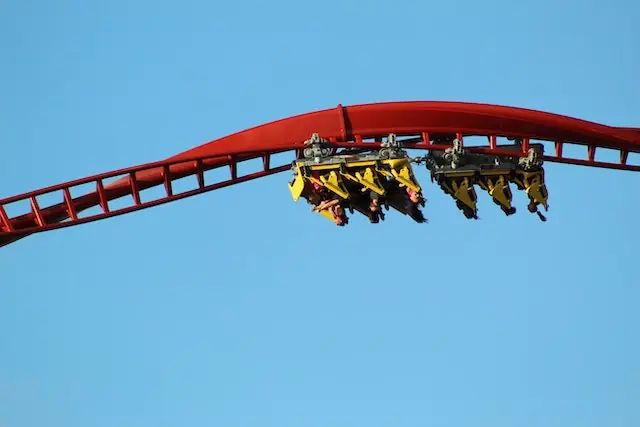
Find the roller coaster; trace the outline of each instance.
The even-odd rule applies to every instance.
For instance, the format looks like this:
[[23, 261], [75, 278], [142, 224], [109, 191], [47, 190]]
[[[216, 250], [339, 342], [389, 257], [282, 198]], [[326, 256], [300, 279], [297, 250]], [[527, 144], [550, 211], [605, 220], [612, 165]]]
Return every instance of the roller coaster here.
[[[544, 161], [629, 171], [640, 171], [640, 164], [628, 163], [630, 153], [640, 153], [640, 128], [613, 127], [565, 116], [522, 108], [462, 102], [415, 101], [342, 106], [291, 117], [262, 125], [209, 142], [164, 160], [100, 174], [6, 198], [0, 199], [0, 246], [5, 246], [31, 234], [73, 226], [140, 210], [285, 171], [293, 174], [288, 186], [294, 200], [305, 199], [313, 210], [341, 227], [349, 223], [348, 213], [364, 215], [374, 224], [385, 220], [385, 211], [393, 209], [419, 223], [427, 222], [421, 209], [425, 207], [423, 189], [414, 174], [414, 166], [424, 166], [429, 172], [432, 181], [454, 200], [459, 210], [467, 219], [477, 219], [477, 187], [486, 192], [507, 217], [516, 213], [511, 184], [527, 194], [529, 211], [545, 221], [541, 208], [547, 212], [549, 195], [545, 181]], [[563, 147], [568, 144], [586, 146], [587, 160], [563, 156]], [[238, 163], [261, 159], [262, 170], [241, 176], [238, 172]], [[595, 157], [597, 148], [616, 150], [619, 154], [619, 162], [596, 161]], [[198, 187], [187, 191], [174, 191], [175, 180], [196, 176]], [[207, 182], [205, 172], [227, 167], [231, 178], [217, 182]], [[142, 197], [144, 190], [164, 186], [163, 195], [147, 200]], [[8, 207], [17, 203], [29, 203], [29, 212], [11, 215]], [[291, 159], [283, 165], [273, 166], [272, 160], [276, 154], [287, 154]], [[95, 190], [73, 197], [73, 189], [86, 184], [92, 185]], [[59, 202], [41, 207], [43, 197], [57, 194]], [[464, 143], [471, 137], [482, 137], [487, 143], [477, 146]], [[115, 207], [110, 202], [130, 196], [130, 205]], [[407, 150], [422, 150], [425, 155], [411, 157]], [[97, 213], [85, 216], [80, 213], [96, 207], [100, 208]], [[553, 153], [545, 153], [545, 143], [553, 143]]]

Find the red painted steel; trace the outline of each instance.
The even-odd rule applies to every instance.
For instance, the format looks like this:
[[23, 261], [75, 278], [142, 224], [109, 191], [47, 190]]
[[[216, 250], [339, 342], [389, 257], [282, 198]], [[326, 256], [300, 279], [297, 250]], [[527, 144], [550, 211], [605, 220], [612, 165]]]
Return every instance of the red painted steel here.
[[412, 135], [427, 131], [431, 133], [462, 133], [466, 135], [494, 135], [566, 142], [629, 151], [640, 151], [640, 132], [636, 129], [612, 127], [569, 117], [527, 109], [481, 104], [449, 102], [396, 102], [392, 103], [367, 104], [329, 109], [287, 118], [259, 126], [218, 139], [176, 155], [171, 159], [179, 159], [185, 157], [226, 155], [257, 150], [271, 151], [301, 147], [303, 141], [309, 138], [311, 132], [318, 132], [322, 137], [337, 142], [351, 141], [357, 135], [363, 138], [377, 137], [391, 133], [402, 135]]
[[[545, 154], [545, 160], [565, 163], [625, 170], [640, 171], [640, 166], [627, 164], [628, 152], [640, 152], [640, 128], [613, 127], [555, 114], [520, 108], [472, 103], [426, 101], [422, 102], [398, 102], [343, 106], [300, 115], [265, 124], [212, 141], [159, 162], [119, 170], [78, 180], [0, 200], [0, 247], [30, 234], [93, 221], [143, 209], [289, 169], [289, 164], [272, 169], [269, 155], [280, 152], [300, 149], [314, 131], [337, 147], [375, 147], [390, 133], [410, 137], [405, 146], [418, 149], [443, 149], [448, 146], [432, 143], [434, 136], [453, 135], [464, 140], [465, 136], [487, 136], [487, 147], [468, 147], [472, 151], [512, 155], [514, 151], [504, 151], [497, 142], [498, 137], [521, 138], [523, 155], [532, 140], [550, 141], [555, 143], [555, 154]], [[237, 162], [257, 158], [262, 158], [263, 170], [245, 177], [237, 177]], [[222, 183], [206, 184], [204, 171], [226, 166], [230, 169], [231, 179]], [[181, 194], [173, 194], [173, 181], [189, 175], [197, 176], [198, 188]], [[10, 218], [4, 208], [7, 204], [28, 199], [32, 208], [30, 213]], [[587, 146], [587, 158], [583, 160], [563, 157], [563, 145], [568, 143]], [[616, 149], [620, 152], [620, 163], [595, 161], [596, 148]], [[141, 202], [140, 191], [160, 185], [164, 185], [166, 196], [147, 202]], [[63, 191], [62, 203], [42, 208], [36, 198], [53, 191]], [[95, 183], [96, 191], [72, 199], [69, 188], [86, 183]], [[122, 209], [112, 209], [108, 202], [129, 195], [133, 197], [133, 205]], [[78, 217], [79, 213], [95, 206], [101, 206], [101, 213], [85, 218]], [[128, 176], [106, 185], [103, 180], [124, 174]]]

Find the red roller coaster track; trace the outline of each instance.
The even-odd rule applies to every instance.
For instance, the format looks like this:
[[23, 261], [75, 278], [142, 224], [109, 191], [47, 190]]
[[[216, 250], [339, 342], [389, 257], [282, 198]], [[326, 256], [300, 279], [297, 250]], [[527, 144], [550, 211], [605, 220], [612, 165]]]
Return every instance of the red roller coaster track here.
[[[464, 141], [464, 136], [486, 136], [488, 141], [486, 146], [466, 148], [471, 151], [514, 156], [513, 151], [503, 151], [497, 141], [499, 137], [519, 138], [522, 142], [522, 155], [526, 155], [530, 141], [535, 140], [555, 143], [554, 154], [544, 153], [545, 161], [640, 172], [640, 166], [626, 163], [629, 152], [640, 152], [640, 128], [613, 127], [555, 114], [513, 107], [457, 102], [393, 102], [333, 108], [287, 118], [259, 126], [212, 141], [162, 161], [121, 169], [68, 182], [0, 200], [0, 246], [4, 246], [30, 234], [76, 225], [143, 209], [291, 169], [289, 164], [273, 168], [270, 161], [273, 154], [299, 150], [312, 133], [317, 133], [336, 147], [353, 147], [376, 148], [384, 137], [392, 133], [405, 138], [404, 147], [418, 149], [446, 149], [447, 145], [433, 144], [434, 137], [453, 134]], [[206, 183], [203, 172], [222, 167], [230, 168], [231, 179], [216, 183]], [[563, 157], [563, 144], [586, 145], [588, 155], [586, 160]], [[262, 171], [238, 177], [238, 162], [262, 158]], [[173, 188], [174, 181], [194, 174], [199, 182], [196, 189], [176, 194]], [[596, 148], [614, 149], [620, 152], [619, 163], [595, 161]], [[29, 213], [10, 217], [5, 208], [8, 204], [27, 200], [32, 208]], [[149, 201], [140, 200], [142, 190], [164, 185], [165, 195]], [[60, 203], [45, 207], [39, 206], [38, 197], [61, 191]], [[88, 183], [95, 185], [95, 191], [73, 198], [71, 188]], [[108, 202], [130, 195], [134, 201], [131, 206], [115, 209]], [[97, 206], [102, 209], [96, 214], [81, 218], [80, 212]], [[105, 185], [106, 179], [122, 176], [115, 181]]]

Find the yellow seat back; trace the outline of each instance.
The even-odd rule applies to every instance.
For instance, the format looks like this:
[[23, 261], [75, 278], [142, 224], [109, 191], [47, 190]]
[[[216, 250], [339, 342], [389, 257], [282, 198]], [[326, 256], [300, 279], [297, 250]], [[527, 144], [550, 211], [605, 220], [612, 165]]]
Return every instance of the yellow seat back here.
[[539, 182], [533, 182], [526, 190], [529, 197], [535, 201], [543, 206], [545, 210], [548, 210], [548, 197], [547, 190], [545, 185]]
[[453, 190], [453, 196], [464, 204], [470, 208], [475, 212], [477, 211], [477, 194], [474, 187], [472, 183], [467, 176], [462, 178], [452, 180], [451, 187]]
[[494, 176], [483, 176], [481, 180], [478, 183], [482, 188], [486, 190], [495, 201], [502, 206], [508, 209], [512, 209], [512, 199], [513, 195], [510, 188], [508, 180], [502, 175], [496, 175]]
[[378, 175], [372, 167], [366, 167], [363, 172], [358, 171], [356, 174], [357, 181], [362, 185], [375, 192], [380, 195], [385, 195], [385, 190], [380, 182]]
[[320, 180], [323, 186], [324, 186], [336, 194], [345, 199], [349, 199], [349, 193], [346, 188], [339, 175], [335, 171], [331, 171], [327, 174], [320, 176]]
[[294, 201], [298, 200], [302, 194], [305, 187], [305, 179], [299, 172], [292, 183], [288, 183], [288, 186]]
[[401, 184], [417, 192], [421, 192], [421, 188], [414, 176], [409, 159], [405, 158], [395, 159], [384, 160], [382, 163], [390, 169], [387, 171], [382, 168], [378, 171], [384, 175], [392, 177]]
[[519, 171], [513, 181], [522, 188], [523, 188], [531, 200], [543, 206], [545, 210], [548, 210], [548, 194], [546, 186], [544, 182], [544, 173], [543, 169], [538, 171], [532, 172]]

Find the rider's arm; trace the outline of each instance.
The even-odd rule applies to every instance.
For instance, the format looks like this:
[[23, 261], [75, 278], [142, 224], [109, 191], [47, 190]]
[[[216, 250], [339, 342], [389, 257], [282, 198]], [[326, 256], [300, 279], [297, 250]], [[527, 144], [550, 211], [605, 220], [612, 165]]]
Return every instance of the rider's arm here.
[[330, 201], [324, 201], [314, 208], [315, 211], [320, 211], [334, 206], [339, 204], [341, 200], [337, 199], [334, 199]]

